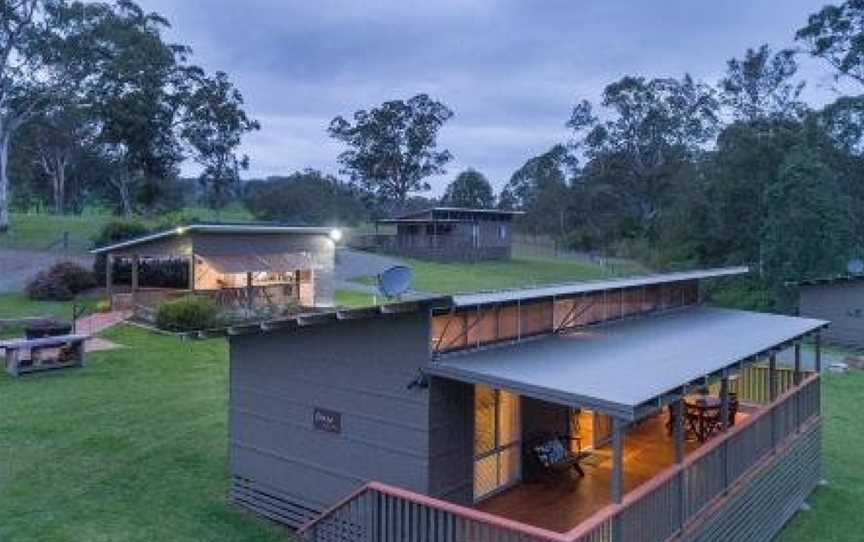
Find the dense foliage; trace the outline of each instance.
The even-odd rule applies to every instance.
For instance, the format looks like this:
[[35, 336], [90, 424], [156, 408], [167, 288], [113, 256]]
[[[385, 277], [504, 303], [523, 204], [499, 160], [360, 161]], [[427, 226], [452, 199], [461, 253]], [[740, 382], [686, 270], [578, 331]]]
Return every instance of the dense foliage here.
[[272, 177], [266, 180], [249, 181], [245, 188], [244, 203], [251, 213], [259, 220], [282, 222], [298, 225], [355, 225], [367, 218], [369, 214], [369, 197], [358, 189], [335, 178], [314, 170], [301, 171], [286, 177]]
[[204, 330], [218, 326], [220, 322], [219, 307], [210, 297], [190, 295], [179, 299], [163, 302], [156, 310], [156, 325], [161, 329], [177, 332]]
[[[190, 62], [191, 48], [165, 40], [164, 34], [170, 23], [159, 14], [147, 12], [131, 0], [86, 3], [69, 0], [17, 0], [0, 10], [0, 50], [12, 52], [0, 57], [4, 76], [0, 85], [0, 180], [0, 231], [7, 225], [5, 214], [10, 203], [22, 208], [51, 207], [56, 213], [79, 210], [86, 204], [101, 204], [124, 214], [170, 211], [183, 206], [189, 192], [179, 180], [179, 164], [188, 156], [202, 166], [200, 180], [206, 189], [206, 202], [218, 207], [225, 204], [249, 158], [237, 154], [243, 134], [258, 128], [258, 123], [245, 115], [243, 97], [223, 72], [210, 76]], [[7, 171], [11, 179], [11, 197], [7, 197]]]
[[470, 168], [460, 173], [447, 187], [441, 203], [449, 206], [482, 209], [494, 208], [495, 198], [492, 186], [483, 174], [476, 170]]
[[91, 272], [78, 264], [73, 262], [59, 262], [47, 270], [39, 272], [26, 286], [26, 292], [29, 298], [42, 301], [66, 301], [72, 299], [77, 294], [85, 291], [96, 286], [96, 279]]

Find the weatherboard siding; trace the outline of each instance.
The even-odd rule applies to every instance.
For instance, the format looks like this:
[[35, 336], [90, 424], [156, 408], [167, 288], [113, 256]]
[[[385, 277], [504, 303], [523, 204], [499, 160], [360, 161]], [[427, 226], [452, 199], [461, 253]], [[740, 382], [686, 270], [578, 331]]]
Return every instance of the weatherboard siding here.
[[[428, 323], [426, 315], [416, 314], [307, 327], [289, 331], [231, 337], [231, 373], [229, 419], [230, 460], [235, 501], [262, 513], [276, 507], [280, 520], [295, 526], [302, 521], [286, 519], [296, 509], [309, 509], [307, 517], [332, 505], [367, 481], [376, 480], [424, 493], [429, 492], [430, 416], [427, 389], [406, 389], [428, 358]], [[326, 432], [313, 427], [313, 414], [317, 408], [341, 414], [341, 433]]]
[[828, 328], [822, 331], [822, 337], [826, 342], [845, 346], [864, 348], [864, 281], [857, 281], [839, 282], [806, 286], [801, 286], [799, 311], [801, 316], [827, 320], [832, 323]]

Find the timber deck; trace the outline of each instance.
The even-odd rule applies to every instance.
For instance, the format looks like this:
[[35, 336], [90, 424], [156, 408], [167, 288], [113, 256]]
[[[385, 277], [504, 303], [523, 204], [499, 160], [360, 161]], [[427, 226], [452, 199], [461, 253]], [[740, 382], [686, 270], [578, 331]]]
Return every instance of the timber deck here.
[[[611, 503], [612, 452], [610, 446], [604, 446], [594, 451], [594, 459], [582, 465], [586, 475], [582, 479], [576, 473], [562, 474], [558, 481], [550, 480], [519, 484], [477, 504], [476, 509], [534, 526], [563, 533], [578, 525]], [[674, 437], [667, 433], [664, 414], [651, 417], [630, 428], [626, 434], [623, 459], [624, 467], [624, 492], [629, 492], [649, 480], [674, 463]], [[694, 439], [687, 439], [685, 443], [685, 454], [689, 455], [703, 445]], [[747, 418], [757, 407], [743, 406], [736, 418], [736, 424]]]

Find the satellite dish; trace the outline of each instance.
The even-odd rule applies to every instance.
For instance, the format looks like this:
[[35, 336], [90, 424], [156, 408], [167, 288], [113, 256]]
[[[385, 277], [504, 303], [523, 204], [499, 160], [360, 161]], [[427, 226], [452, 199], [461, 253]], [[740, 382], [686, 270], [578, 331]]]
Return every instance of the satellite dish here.
[[387, 298], [397, 298], [409, 290], [413, 277], [413, 272], [411, 268], [404, 266], [394, 266], [377, 275], [379, 291]]
[[856, 275], [864, 273], [864, 261], [858, 258], [856, 258], [849, 261], [847, 265], [847, 269], [850, 274]]

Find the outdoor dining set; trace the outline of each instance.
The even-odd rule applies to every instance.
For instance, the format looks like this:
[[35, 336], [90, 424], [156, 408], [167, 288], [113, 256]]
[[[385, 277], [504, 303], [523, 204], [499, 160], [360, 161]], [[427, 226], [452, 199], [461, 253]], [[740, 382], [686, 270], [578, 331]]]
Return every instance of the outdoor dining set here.
[[[720, 397], [705, 394], [695, 394], [686, 396], [683, 401], [684, 421], [684, 426], [687, 436], [701, 442], [705, 442], [714, 434], [721, 431], [726, 427], [734, 426], [739, 407], [739, 401], [735, 392], [729, 392], [728, 417], [724, 425], [722, 414], [722, 401]], [[675, 412], [670, 407], [667, 428], [671, 433], [675, 424]]]

